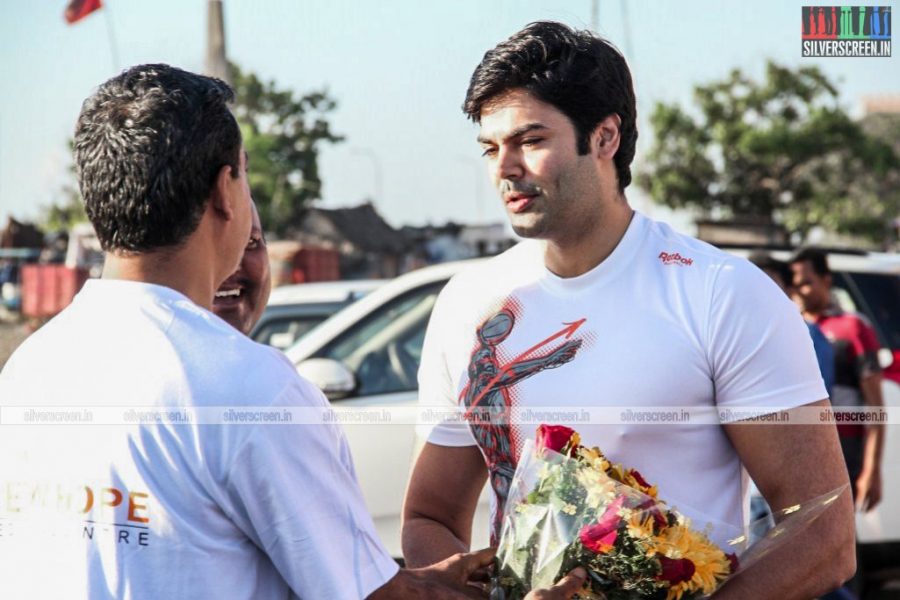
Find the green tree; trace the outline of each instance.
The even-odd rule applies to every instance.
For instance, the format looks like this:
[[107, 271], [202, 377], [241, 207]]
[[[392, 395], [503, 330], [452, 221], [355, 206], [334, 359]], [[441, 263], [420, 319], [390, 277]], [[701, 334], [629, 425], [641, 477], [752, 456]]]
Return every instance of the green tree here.
[[799, 232], [804, 239], [815, 225], [836, 232], [853, 234], [884, 242], [887, 222], [900, 212], [900, 188], [894, 183], [900, 175], [900, 156], [887, 141], [869, 133], [840, 107], [836, 88], [816, 66], [793, 70], [768, 62], [764, 82], [753, 81], [736, 69], [725, 80], [695, 87], [696, 110], [692, 114], [676, 105], [657, 103], [650, 118], [655, 140], [649, 154], [646, 168], [636, 180], [656, 201], [673, 208], [694, 208], [702, 214], [782, 223], [791, 231]]
[[[244, 145], [250, 157], [249, 180], [253, 197], [257, 204], [264, 229], [283, 235], [299, 220], [308, 205], [321, 197], [321, 181], [318, 168], [318, 155], [323, 142], [338, 143], [344, 139], [332, 132], [326, 117], [337, 105], [325, 91], [316, 91], [297, 97], [293, 91], [279, 89], [274, 82], [263, 82], [254, 73], [242, 71], [237, 65], [231, 64], [236, 98], [234, 110], [242, 131]], [[62, 191], [63, 200], [44, 208], [40, 219], [42, 226], [51, 231], [67, 230], [73, 225], [87, 220], [80, 194], [74, 184], [67, 184]], [[74, 179], [74, 164], [69, 170]], [[69, 140], [68, 145], [71, 153], [73, 141]]]
[[231, 69], [236, 95], [235, 113], [241, 126], [245, 147], [250, 157], [249, 182], [265, 229], [282, 235], [299, 221], [308, 205], [321, 197], [321, 182], [318, 166], [318, 155], [322, 143], [338, 143], [344, 139], [332, 132], [326, 117], [336, 106], [336, 102], [324, 91], [316, 91], [297, 97], [293, 91], [278, 88], [274, 81], [264, 82], [251, 72], [245, 72], [232, 63]]
[[[71, 180], [63, 186], [61, 192], [62, 200], [42, 208], [38, 221], [39, 226], [46, 231], [54, 232], [69, 231], [74, 225], [88, 221], [83, 202], [75, 180], [75, 165], [70, 163], [68, 170]], [[69, 138], [67, 145], [71, 156], [73, 149], [74, 141]]]

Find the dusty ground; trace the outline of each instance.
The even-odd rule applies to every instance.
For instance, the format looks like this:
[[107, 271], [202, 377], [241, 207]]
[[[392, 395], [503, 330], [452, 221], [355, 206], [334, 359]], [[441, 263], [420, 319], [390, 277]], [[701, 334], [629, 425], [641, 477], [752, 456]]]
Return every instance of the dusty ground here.
[[0, 320], [0, 370], [11, 354], [25, 338], [29, 335], [30, 331], [24, 323], [10, 322]]

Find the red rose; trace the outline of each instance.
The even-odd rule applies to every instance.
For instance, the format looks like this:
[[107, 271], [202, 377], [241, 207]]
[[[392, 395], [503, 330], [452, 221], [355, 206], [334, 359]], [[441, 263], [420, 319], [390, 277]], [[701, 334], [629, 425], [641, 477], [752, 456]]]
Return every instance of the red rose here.
[[737, 557], [735, 553], [726, 553], [726, 557], [729, 562], [732, 575], [739, 569], [739, 562]]
[[648, 498], [648, 499], [636, 506], [635, 509], [649, 512], [658, 527], [661, 528], [668, 526], [668, 522], [665, 516], [659, 507], [658, 503], [653, 498]]
[[617, 538], [617, 531], [622, 520], [618, 513], [624, 501], [624, 497], [619, 497], [609, 505], [597, 523], [583, 527], [578, 535], [584, 547], [598, 554], [607, 552], [611, 550]]
[[538, 428], [536, 438], [536, 446], [538, 450], [547, 449], [556, 452], [561, 453], [562, 451], [576, 433], [573, 429], [563, 426], [542, 424]]
[[636, 481], [640, 485], [645, 488], [649, 488], [651, 487], [642, 476], [636, 469], [630, 469], [629, 471]]
[[659, 558], [662, 570], [657, 579], [666, 581], [671, 585], [689, 581], [693, 576], [695, 572], [695, 566], [693, 562], [688, 559], [672, 559], [660, 554]]

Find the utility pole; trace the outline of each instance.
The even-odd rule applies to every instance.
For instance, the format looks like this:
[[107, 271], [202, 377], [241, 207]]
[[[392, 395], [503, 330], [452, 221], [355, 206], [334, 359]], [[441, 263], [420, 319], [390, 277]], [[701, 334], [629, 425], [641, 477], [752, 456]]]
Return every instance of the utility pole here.
[[207, 44], [205, 70], [206, 74], [220, 79], [231, 85], [232, 81], [226, 55], [223, 7], [222, 0], [208, 0], [207, 27]]
[[381, 160], [376, 152], [372, 148], [356, 147], [350, 149], [351, 154], [366, 157], [371, 163], [373, 167], [375, 188], [375, 198], [371, 199], [373, 204], [379, 204], [383, 210], [384, 208], [385, 199], [383, 195], [383, 172]]

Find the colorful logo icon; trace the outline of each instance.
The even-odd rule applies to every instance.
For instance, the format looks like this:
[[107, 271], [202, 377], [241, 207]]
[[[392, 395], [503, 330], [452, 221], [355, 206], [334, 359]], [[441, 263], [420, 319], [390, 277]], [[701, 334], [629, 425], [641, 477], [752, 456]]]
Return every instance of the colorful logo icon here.
[[803, 6], [802, 11], [802, 57], [891, 57], [892, 12], [890, 6]]

